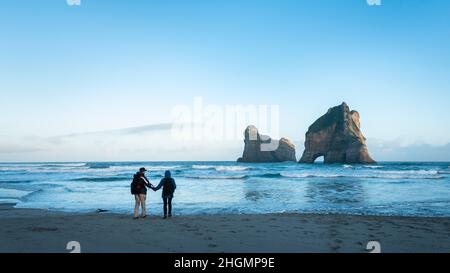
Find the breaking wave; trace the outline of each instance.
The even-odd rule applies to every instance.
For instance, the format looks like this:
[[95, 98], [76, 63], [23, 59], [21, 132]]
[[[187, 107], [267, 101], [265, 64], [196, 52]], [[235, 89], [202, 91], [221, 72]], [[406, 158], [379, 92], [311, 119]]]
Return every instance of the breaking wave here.
[[384, 168], [384, 166], [376, 165], [365, 165], [362, 167], [372, 169], [379, 169]]
[[250, 170], [250, 168], [249, 167], [237, 166], [221, 166], [203, 165], [192, 165], [191, 169], [204, 170], [214, 170], [222, 172], [227, 171], [243, 171]]
[[[17, 203], [16, 207], [38, 208], [77, 211], [93, 211], [98, 208], [107, 209], [113, 212], [128, 213], [134, 202], [129, 192], [129, 186], [135, 172], [141, 167], [145, 167], [149, 170], [147, 176], [152, 184], [160, 180], [166, 170], [171, 170], [178, 186], [177, 195], [180, 213], [271, 213], [281, 211], [294, 211], [299, 210], [326, 213], [349, 213], [353, 212], [370, 213], [388, 213], [394, 215], [450, 215], [449, 206], [443, 204], [450, 204], [450, 163], [414, 163], [391, 162], [374, 165], [345, 164], [305, 164], [285, 163], [263, 164], [244, 164], [233, 162], [180, 162], [140, 162], [44, 163], [0, 163], [0, 202]], [[158, 205], [159, 198], [149, 198], [149, 205]], [[443, 203], [435, 203], [437, 199], [446, 201]], [[208, 184], [207, 195], [203, 185]], [[431, 203], [420, 203], [425, 200]]]

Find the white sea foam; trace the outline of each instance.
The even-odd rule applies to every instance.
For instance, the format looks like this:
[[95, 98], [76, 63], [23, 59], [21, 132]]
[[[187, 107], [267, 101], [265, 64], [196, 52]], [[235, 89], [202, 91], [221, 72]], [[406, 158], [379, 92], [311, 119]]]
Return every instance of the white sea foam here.
[[282, 172], [281, 175], [282, 177], [293, 178], [364, 178], [375, 179], [379, 178], [384, 179], [440, 179], [444, 178], [438, 171], [430, 170], [416, 170], [418, 171], [411, 170], [406, 171], [378, 171], [371, 173], [350, 173], [346, 172], [338, 173], [319, 173], [321, 172], [313, 173], [294, 173]]
[[[45, 166], [36, 166], [32, 167], [26, 166], [0, 166], [0, 171], [13, 171], [17, 172], [40, 173], [88, 173], [86, 174], [92, 173], [92, 174], [108, 172], [127, 172], [132, 173], [137, 171], [140, 168], [136, 166], [107, 166], [100, 168], [92, 168], [88, 166], [64, 166], [49, 165]], [[178, 166], [152, 166], [144, 167], [149, 171], [161, 171], [178, 169], [184, 167], [180, 165]]]
[[15, 166], [0, 166], [0, 171], [26, 171], [30, 169], [28, 169], [23, 167]]
[[[183, 166], [179, 165], [175, 165], [177, 166], [152, 166], [144, 167], [149, 171], [158, 171], [173, 170], [183, 168]], [[129, 167], [128, 170], [136, 170], [139, 168], [133, 167]]]
[[210, 169], [214, 168], [214, 166], [208, 165], [192, 165], [192, 168], [195, 169], [202, 169], [200, 170], [205, 169]]
[[437, 175], [439, 171], [435, 170], [404, 170], [400, 171], [380, 171], [375, 173], [382, 174], [389, 174], [406, 175], [419, 175], [423, 176], [428, 175]]
[[233, 175], [227, 176], [220, 176], [214, 175], [208, 176], [204, 175], [206, 176], [198, 175], [200, 176], [186, 176], [186, 178], [195, 179], [203, 179], [216, 180], [233, 179], [244, 179], [248, 177], [245, 175], [241, 175], [231, 176]]
[[43, 170], [64, 169], [77, 169], [81, 168], [86, 167], [86, 163], [25, 163], [21, 164], [0, 164], [0, 171], [24, 171]]
[[337, 174], [331, 173], [327, 174], [323, 173], [313, 173], [315, 174], [307, 173], [291, 173], [283, 172], [282, 171], [281, 176], [289, 178], [308, 178], [317, 177], [328, 178], [343, 177], [343, 175], [341, 174]]
[[384, 166], [374, 165], [365, 165], [362, 167], [372, 169], [379, 169], [384, 168]]
[[218, 166], [214, 168], [218, 171], [244, 171], [249, 169], [248, 167], [236, 166]]
[[194, 165], [193, 164], [192, 169], [204, 170], [213, 169], [217, 171], [244, 171], [249, 169], [248, 167], [236, 166], [222, 166], [204, 165]]

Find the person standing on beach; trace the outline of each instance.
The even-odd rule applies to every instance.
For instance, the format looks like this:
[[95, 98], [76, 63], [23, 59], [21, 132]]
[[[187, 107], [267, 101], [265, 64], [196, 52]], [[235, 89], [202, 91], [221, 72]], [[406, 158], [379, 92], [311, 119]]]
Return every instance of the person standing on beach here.
[[152, 187], [153, 190], [156, 191], [162, 188], [163, 209], [164, 215], [164, 219], [168, 218], [172, 217], [172, 202], [174, 191], [175, 193], [176, 185], [175, 181], [171, 176], [171, 171], [167, 170], [164, 177], [160, 182], [157, 187]]
[[153, 186], [149, 181], [145, 175], [146, 169], [144, 168], [140, 168], [139, 172], [138, 172], [134, 175], [133, 180], [131, 184], [131, 194], [134, 195], [135, 199], [134, 219], [138, 219], [139, 217], [139, 207], [143, 208], [142, 209], [142, 213], [141, 217], [144, 218], [146, 217], [146, 200], [147, 188], [145, 187], [153, 188]]

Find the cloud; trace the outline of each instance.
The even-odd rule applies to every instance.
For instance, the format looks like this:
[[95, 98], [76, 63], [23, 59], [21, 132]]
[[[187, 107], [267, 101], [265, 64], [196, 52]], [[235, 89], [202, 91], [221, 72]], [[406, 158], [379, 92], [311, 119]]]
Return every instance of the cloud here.
[[58, 145], [63, 144], [63, 142], [69, 139], [88, 137], [104, 137], [114, 135], [138, 135], [166, 131], [170, 130], [172, 127], [172, 123], [162, 123], [158, 124], [154, 124], [135, 127], [124, 128], [99, 131], [87, 132], [75, 133], [69, 134], [49, 137], [45, 140], [53, 145]]
[[66, 138], [84, 136], [95, 135], [99, 135], [108, 134], [106, 135], [115, 134], [124, 134], [128, 135], [133, 134], [143, 134], [161, 131], [167, 131], [171, 129], [172, 127], [172, 123], [161, 123], [159, 124], [154, 124], [135, 127], [107, 130], [90, 132], [74, 133], [70, 134], [51, 137], [53, 139]]
[[87, 156], [82, 160], [87, 160], [98, 155], [105, 155], [105, 161], [109, 152], [127, 149], [131, 147], [136, 147], [138, 142], [140, 146], [155, 147], [159, 147], [158, 139], [167, 139], [166, 135], [156, 134], [163, 132], [169, 132], [172, 127], [172, 123], [162, 123], [141, 126], [100, 131], [75, 133], [64, 135], [45, 137], [30, 135], [17, 137], [1, 135], [0, 138], [0, 161], [48, 161], [70, 159], [75, 155], [79, 158], [83, 158], [84, 153]]
[[162, 124], [158, 124], [129, 128], [117, 130], [117, 132], [124, 134], [142, 134], [151, 132], [162, 131], [167, 131], [171, 129], [173, 124], [169, 123], [160, 123]]

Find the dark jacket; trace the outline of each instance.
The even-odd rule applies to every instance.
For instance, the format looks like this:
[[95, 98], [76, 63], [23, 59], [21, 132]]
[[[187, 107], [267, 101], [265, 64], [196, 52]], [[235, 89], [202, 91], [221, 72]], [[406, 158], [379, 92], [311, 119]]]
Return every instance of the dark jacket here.
[[155, 192], [156, 191], [162, 188], [163, 188], [162, 193], [162, 198], [173, 198], [173, 194], [176, 188], [176, 184], [174, 179], [170, 177], [166, 177], [162, 179], [161, 180], [157, 187], [154, 188]]
[[141, 175], [141, 173], [137, 172], [134, 176], [131, 185], [131, 194], [147, 194], [147, 188], [145, 187], [150, 187], [151, 185], [145, 175]]

